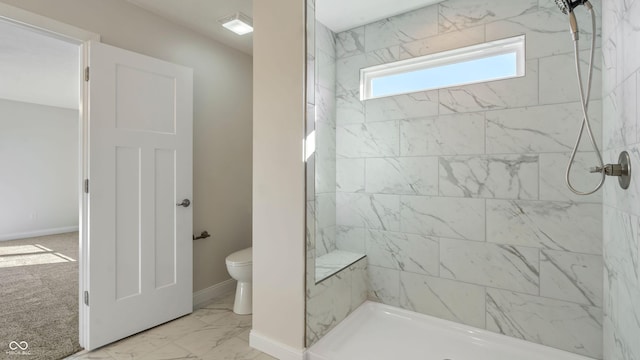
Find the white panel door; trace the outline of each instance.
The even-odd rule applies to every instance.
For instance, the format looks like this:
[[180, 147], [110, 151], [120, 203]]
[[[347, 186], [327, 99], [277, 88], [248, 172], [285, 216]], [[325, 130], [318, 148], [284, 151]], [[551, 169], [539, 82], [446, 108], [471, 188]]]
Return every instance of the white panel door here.
[[178, 206], [184, 199], [192, 200], [192, 70], [187, 68], [103, 44], [91, 42], [89, 46], [90, 79], [88, 84], [89, 112], [88, 150], [89, 154], [88, 170], [90, 185], [88, 196], [89, 210], [87, 284], [89, 304], [86, 310], [84, 348], [93, 349], [189, 313], [192, 309], [192, 207]]

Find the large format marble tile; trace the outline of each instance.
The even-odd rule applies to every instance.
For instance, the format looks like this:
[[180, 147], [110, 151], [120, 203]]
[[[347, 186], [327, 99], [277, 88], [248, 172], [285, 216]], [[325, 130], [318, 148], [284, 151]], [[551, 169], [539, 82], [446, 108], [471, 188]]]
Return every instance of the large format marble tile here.
[[371, 193], [402, 194], [419, 195], [437, 195], [438, 191], [438, 157], [395, 157], [393, 158], [374, 158], [366, 159], [366, 169], [365, 188], [366, 192]]
[[640, 37], [640, 29], [638, 25], [637, 19], [640, 18], [640, 4], [634, 1], [628, 0], [624, 0], [627, 7], [627, 10], [621, 23], [621, 40], [622, 40], [620, 57], [624, 59], [622, 63], [622, 78], [625, 79], [632, 74], [640, 69], [640, 49], [637, 45], [637, 42]]
[[400, 272], [400, 307], [414, 311], [482, 328], [485, 326], [485, 289], [480, 286], [423, 275], [404, 272]]
[[[565, 178], [566, 171], [570, 157], [570, 153], [542, 153], [539, 155], [540, 167], [540, 200], [553, 201], [562, 201], [583, 202], [598, 203], [602, 202], [603, 192], [599, 191], [593, 194], [587, 196], [574, 194], [567, 186]], [[595, 152], [578, 152], [571, 170], [570, 177], [572, 186], [579, 191], [584, 192], [590, 191], [596, 187], [601, 179], [600, 174], [589, 173], [589, 170], [598, 164], [597, 158]]]
[[605, 294], [604, 301], [604, 349], [605, 359], [635, 359], [640, 358], [640, 344], [637, 340], [640, 333], [640, 309], [638, 305], [640, 301], [640, 265], [639, 257], [640, 249], [639, 240], [639, 225], [637, 217], [605, 206], [605, 219], [604, 254], [605, 264], [604, 287]]
[[358, 92], [360, 88], [360, 69], [369, 66], [368, 60], [366, 54], [362, 54], [336, 60], [336, 92], [339, 96], [348, 92]]
[[478, 44], [483, 43], [485, 39], [484, 29], [481, 27], [475, 27], [437, 35], [416, 41], [402, 44], [400, 47], [400, 59], [407, 59], [441, 52]]
[[437, 115], [439, 110], [438, 97], [438, 90], [419, 92], [367, 100], [364, 102], [365, 106], [365, 116], [367, 122], [417, 118]]
[[399, 293], [400, 295], [400, 272], [399, 270], [369, 265], [367, 270], [369, 282], [369, 298], [382, 303], [393, 306], [400, 306]]
[[[486, 24], [486, 36], [488, 41], [506, 38], [522, 34], [526, 34], [526, 58], [531, 59], [573, 52], [573, 43], [568, 27], [568, 18], [557, 7], [553, 1], [546, 1], [554, 7], [538, 11]], [[590, 18], [587, 20], [585, 11], [574, 11], [580, 19], [580, 37], [581, 47], [591, 43], [591, 33]], [[597, 47], [600, 47], [600, 30], [598, 25], [597, 34]], [[601, 24], [598, 20], [597, 25]]]
[[336, 34], [336, 57], [340, 58], [351, 57], [349, 56], [364, 54], [365, 52], [365, 29], [363, 25], [359, 27]]
[[358, 253], [366, 254], [365, 235], [365, 229], [356, 227], [344, 226], [336, 226], [336, 245], [339, 250], [348, 251]]
[[492, 156], [473, 157], [469, 156], [445, 157], [439, 157], [439, 194], [443, 196], [471, 197], [519, 199], [538, 199], [538, 156], [532, 155], [498, 155]]
[[487, 200], [487, 241], [498, 243], [565, 251], [601, 255], [602, 214], [601, 205], [597, 204], [561, 202], [521, 201]]
[[365, 111], [364, 104], [360, 99], [359, 90], [354, 90], [348, 91], [340, 91], [336, 97], [336, 123], [340, 125], [353, 124], [361, 123], [365, 122]]
[[[572, 150], [583, 118], [582, 109], [579, 103], [569, 103], [553, 105], [539, 106], [492, 111], [486, 112], [487, 127], [486, 131], [487, 141], [487, 153], [533, 153], [568, 152]], [[589, 107], [590, 119], [595, 138], [599, 140], [602, 136], [602, 101], [593, 101]], [[585, 132], [579, 151], [594, 151]]]
[[539, 249], [461, 240], [440, 239], [440, 271], [441, 277], [487, 286], [538, 295], [539, 291]]
[[458, 31], [465, 28], [490, 23], [497, 20], [513, 17], [538, 11], [538, 0], [522, 0], [518, 1], [506, 0], [480, 0], [476, 1], [460, 0], [449, 0], [439, 5], [439, 32]]
[[338, 159], [343, 158], [380, 157], [397, 156], [399, 153], [399, 126], [397, 121], [385, 121], [372, 123], [338, 126], [336, 130], [336, 155]]
[[602, 312], [600, 308], [512, 292], [487, 288], [487, 329], [493, 331], [592, 357], [598, 359], [602, 358]]
[[399, 210], [399, 196], [395, 195], [336, 193], [336, 203], [337, 225], [357, 227], [361, 227], [394, 231], [398, 231], [400, 227]]
[[307, 297], [306, 315], [307, 344], [312, 344], [323, 336], [347, 316], [351, 310], [351, 272], [347, 270], [338, 273], [317, 284], [310, 286]]
[[400, 227], [402, 232], [431, 236], [484, 241], [485, 237], [485, 204], [483, 199], [474, 199], [416, 196], [400, 196]]
[[439, 89], [440, 109], [440, 114], [445, 114], [467, 112], [474, 112], [492, 110], [538, 105], [538, 60], [528, 60], [525, 69], [526, 76], [504, 80], [494, 81], [449, 88]]
[[606, 96], [603, 100], [603, 112], [608, 117], [607, 125], [603, 131], [603, 139], [604, 149], [610, 149], [622, 147], [637, 143], [638, 124], [637, 123], [637, 81], [635, 73], [629, 77], [620, 85], [613, 89], [610, 95]]
[[365, 26], [365, 47], [366, 51], [370, 51], [391, 46], [414, 41], [434, 35], [438, 33], [438, 25], [437, 21], [438, 15], [438, 6], [429, 6], [420, 9], [384, 19]]
[[336, 164], [336, 185], [335, 190], [342, 192], [365, 192], [365, 159], [337, 159]]
[[366, 252], [368, 259], [370, 265], [436, 276], [439, 274], [439, 249], [438, 251], [439, 243], [438, 239], [419, 235], [385, 231], [373, 230], [366, 231]]
[[591, 255], [549, 250], [542, 250], [540, 254], [540, 295], [546, 297], [574, 302], [577, 303], [601, 307], [602, 303], [603, 265], [602, 256], [598, 255]]
[[485, 150], [485, 133], [484, 116], [480, 113], [469, 113], [440, 116], [431, 118], [400, 121], [400, 155], [407, 156], [448, 155], [460, 155], [483, 154]]
[[[572, 53], [556, 55], [539, 59], [540, 82], [539, 86], [540, 94], [540, 104], [550, 104], [559, 103], [576, 102], [580, 99], [575, 68], [575, 60], [573, 52]], [[602, 78], [601, 67], [601, 56], [595, 56], [594, 62], [592, 90], [590, 99], [601, 99]], [[581, 51], [580, 54], [581, 65], [583, 69], [583, 75], [586, 79], [589, 59], [588, 51]], [[585, 92], [586, 90], [586, 80], [584, 80]]]

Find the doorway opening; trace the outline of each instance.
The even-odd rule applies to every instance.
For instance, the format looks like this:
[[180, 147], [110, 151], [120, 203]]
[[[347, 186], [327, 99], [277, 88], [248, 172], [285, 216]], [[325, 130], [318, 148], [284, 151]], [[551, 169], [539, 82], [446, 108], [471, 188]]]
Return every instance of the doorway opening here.
[[39, 359], [56, 359], [81, 351], [79, 327], [79, 266], [81, 242], [82, 202], [81, 194], [83, 127], [81, 108], [82, 83], [80, 78], [83, 58], [82, 42], [4, 18], [0, 14], [0, 114], [0, 161], [5, 169], [0, 174], [0, 195], [4, 200], [0, 206], [0, 282], [3, 295], [0, 299], [0, 343], [4, 344], [0, 351], [10, 355], [29, 355]]

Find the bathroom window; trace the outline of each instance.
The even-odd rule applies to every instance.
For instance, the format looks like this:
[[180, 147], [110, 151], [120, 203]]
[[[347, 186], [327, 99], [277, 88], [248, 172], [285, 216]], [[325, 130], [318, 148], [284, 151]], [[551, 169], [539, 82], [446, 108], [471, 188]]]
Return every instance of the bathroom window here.
[[389, 96], [436, 89], [525, 76], [525, 36], [516, 37], [510, 38], [404, 60], [365, 68], [360, 70], [361, 88], [361, 100], [371, 99]]

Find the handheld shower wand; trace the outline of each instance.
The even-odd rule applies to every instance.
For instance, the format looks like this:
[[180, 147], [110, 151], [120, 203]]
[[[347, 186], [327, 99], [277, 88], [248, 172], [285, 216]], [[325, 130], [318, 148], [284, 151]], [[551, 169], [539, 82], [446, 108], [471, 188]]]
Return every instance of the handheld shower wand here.
[[[565, 175], [565, 180], [567, 185], [572, 192], [578, 195], [589, 195], [594, 193], [602, 187], [607, 176], [617, 176], [620, 186], [624, 189], [628, 189], [630, 182], [630, 158], [627, 152], [623, 151], [620, 155], [618, 160], [619, 164], [610, 164], [604, 165], [601, 154], [594, 137], [589, 120], [588, 113], [588, 108], [591, 89], [596, 38], [596, 22], [595, 13], [592, 6], [588, 0], [555, 0], [556, 4], [563, 13], [569, 15], [570, 28], [574, 44], [575, 62], [583, 118], [576, 142], [572, 151]], [[570, 176], [571, 171], [580, 142], [585, 128], [587, 129], [587, 133], [598, 161], [598, 165], [589, 171], [593, 173], [600, 173], [601, 177], [600, 181], [592, 190], [583, 192], [575, 189], [571, 183]], [[586, 93], [584, 88], [581, 71], [579, 53], [579, 33], [578, 24], [573, 10], [580, 5], [584, 5], [591, 15], [592, 29], [592, 34], [588, 75]]]
[[[593, 69], [593, 64], [596, 41], [596, 24], [595, 13], [592, 6], [588, 0], [578, 0], [574, 1], [566, 0], [554, 0], [561, 11], [569, 16], [570, 28], [572, 35], [574, 46], [576, 70], [583, 118], [576, 142], [571, 154], [565, 175], [565, 180], [567, 185], [572, 192], [578, 195], [589, 195], [594, 193], [603, 186], [607, 173], [601, 154], [594, 137], [589, 120], [588, 109], [592, 81]], [[570, 176], [571, 171], [580, 142], [585, 128], [586, 127], [592, 147], [596, 154], [599, 165], [590, 171], [601, 173], [601, 178], [599, 183], [592, 190], [583, 192], [575, 189], [571, 183]], [[573, 10], [580, 5], [584, 5], [591, 14], [592, 24], [592, 34], [589, 67], [587, 78], [587, 82], [586, 93], [584, 88], [580, 66], [579, 47], [579, 32], [577, 20]]]

